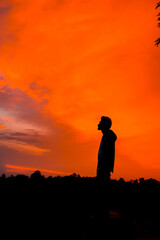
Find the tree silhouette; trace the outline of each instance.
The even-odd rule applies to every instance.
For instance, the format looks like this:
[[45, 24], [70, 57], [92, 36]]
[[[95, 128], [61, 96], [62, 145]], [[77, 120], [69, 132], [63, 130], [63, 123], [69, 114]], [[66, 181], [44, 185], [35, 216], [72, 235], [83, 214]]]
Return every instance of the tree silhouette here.
[[44, 176], [42, 176], [40, 171], [38, 170], [37, 170], [33, 173], [32, 173], [30, 177], [31, 181], [36, 182], [41, 182], [44, 178]]
[[[158, 19], [158, 26], [160, 29], [160, 11], [157, 15], [158, 17], [157, 21]], [[160, 43], [160, 38], [158, 38], [155, 42], [155, 46], [156, 44], [157, 48]], [[158, 2], [156, 6], [156, 8], [157, 10], [160, 6], [160, 2]]]

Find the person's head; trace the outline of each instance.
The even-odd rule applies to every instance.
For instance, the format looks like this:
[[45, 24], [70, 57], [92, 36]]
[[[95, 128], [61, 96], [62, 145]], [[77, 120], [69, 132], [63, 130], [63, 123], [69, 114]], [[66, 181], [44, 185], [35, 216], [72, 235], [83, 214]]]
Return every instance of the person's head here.
[[112, 122], [110, 118], [105, 116], [103, 116], [102, 115], [101, 120], [98, 125], [98, 130], [103, 130], [101, 131], [109, 130], [111, 128]]

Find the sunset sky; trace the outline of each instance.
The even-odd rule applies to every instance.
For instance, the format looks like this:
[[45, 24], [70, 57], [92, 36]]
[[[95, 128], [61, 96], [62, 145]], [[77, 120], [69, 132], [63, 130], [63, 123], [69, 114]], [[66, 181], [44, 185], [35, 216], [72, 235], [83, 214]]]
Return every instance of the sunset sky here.
[[156, 47], [154, 42], [160, 35], [160, 30], [157, 26], [157, 19], [158, 9], [155, 10], [157, 1], [149, 0], [65, 0], [0, 0], [0, 24], [1, 28], [0, 35], [0, 176], [3, 172], [8, 175], [20, 173], [29, 174], [39, 168], [43, 174], [53, 175], [77, 173], [83, 176], [96, 176], [98, 150], [102, 134], [96, 127], [102, 115], [109, 116], [113, 121], [112, 130], [117, 134], [115, 166], [112, 178], [118, 179], [122, 177], [127, 180], [139, 178], [155, 178], [160, 180], [160, 149], [159, 144], [160, 124], [160, 47]]

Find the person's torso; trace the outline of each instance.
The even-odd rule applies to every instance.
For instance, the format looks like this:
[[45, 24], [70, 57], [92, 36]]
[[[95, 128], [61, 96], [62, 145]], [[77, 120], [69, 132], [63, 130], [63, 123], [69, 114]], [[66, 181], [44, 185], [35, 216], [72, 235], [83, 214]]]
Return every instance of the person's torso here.
[[103, 134], [100, 145], [98, 153], [98, 167], [101, 168], [113, 168], [115, 153], [115, 142], [117, 138], [115, 134], [112, 130], [109, 130], [107, 133]]

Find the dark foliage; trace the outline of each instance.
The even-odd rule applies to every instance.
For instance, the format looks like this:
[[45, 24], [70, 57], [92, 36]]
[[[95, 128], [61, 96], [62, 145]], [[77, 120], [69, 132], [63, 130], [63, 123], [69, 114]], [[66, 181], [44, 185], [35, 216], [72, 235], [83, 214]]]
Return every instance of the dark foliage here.
[[107, 183], [98, 182], [97, 177], [81, 177], [77, 174], [61, 177], [44, 177], [38, 170], [29, 177], [24, 175], [20, 175], [8, 177], [4, 175], [0, 178], [1, 206], [1, 217], [2, 223], [1, 228], [1, 232], [4, 236], [20, 238], [27, 237], [42, 238], [46, 239], [51, 237], [54, 239], [99, 239], [137, 239], [137, 236], [160, 236], [160, 205], [160, 183], [154, 179], [142, 179], [125, 182], [123, 178], [116, 180], [112, 180]]
[[[157, 48], [160, 43], [160, 38], [158, 38], [155, 42], [155, 46], [156, 44]], [[158, 27], [160, 27], [160, 16], [159, 18], [160, 14], [159, 12], [157, 15], [158, 17], [157, 21], [158, 19]], [[157, 10], [160, 6], [160, 2], [158, 2], [156, 6], [156, 8]]]

